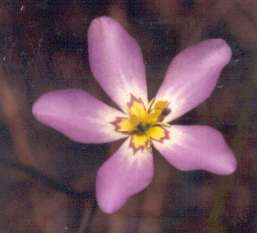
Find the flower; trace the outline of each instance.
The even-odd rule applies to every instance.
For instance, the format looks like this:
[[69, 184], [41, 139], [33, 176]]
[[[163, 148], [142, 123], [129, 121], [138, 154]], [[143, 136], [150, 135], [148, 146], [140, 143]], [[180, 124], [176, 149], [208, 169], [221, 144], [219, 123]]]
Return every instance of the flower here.
[[174, 125], [169, 123], [200, 104], [209, 97], [215, 86], [220, 73], [225, 65], [230, 61], [231, 51], [228, 45], [221, 39], [208, 39], [182, 51], [174, 58], [169, 67], [162, 84], [155, 98], [148, 102], [144, 63], [140, 49], [136, 41], [114, 20], [108, 17], [100, 17], [93, 20], [88, 30], [89, 56], [90, 66], [94, 76], [104, 90], [121, 109], [116, 109], [107, 105], [84, 91], [77, 89], [70, 89], [53, 91], [42, 96], [36, 101], [33, 107], [33, 113], [36, 119], [44, 124], [57, 130], [75, 141], [83, 143], [104, 143], [126, 138], [120, 147], [98, 170], [96, 181], [96, 195], [99, 207], [106, 213], [112, 213], [120, 209], [130, 197], [146, 188], [151, 182], [154, 170], [152, 152], [152, 145], [156, 148], [170, 164], [180, 170], [187, 171], [200, 169], [221, 175], [227, 175], [233, 173], [236, 168], [236, 160], [221, 134], [216, 130], [207, 126], [188, 126]]

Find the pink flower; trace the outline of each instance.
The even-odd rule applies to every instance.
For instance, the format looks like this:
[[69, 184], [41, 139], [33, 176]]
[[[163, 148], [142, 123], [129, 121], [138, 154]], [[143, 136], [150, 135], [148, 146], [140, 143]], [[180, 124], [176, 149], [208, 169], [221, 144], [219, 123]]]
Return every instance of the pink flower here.
[[109, 106], [82, 90], [72, 89], [53, 91], [40, 97], [33, 106], [33, 114], [40, 122], [57, 130], [75, 141], [83, 143], [104, 143], [126, 138], [121, 146], [98, 170], [96, 181], [96, 194], [98, 203], [103, 212], [110, 213], [115, 212], [124, 205], [128, 198], [146, 188], [151, 182], [154, 171], [152, 151], [152, 145], [162, 154], [167, 161], [179, 170], [187, 171], [200, 169], [221, 175], [227, 175], [233, 173], [236, 168], [236, 160], [221, 134], [216, 130], [207, 126], [188, 126], [174, 125], [170, 122], [186, 113], [200, 104], [208, 98], [215, 87], [219, 75], [223, 68], [229, 61], [231, 57], [231, 51], [228, 45], [221, 39], [212, 39], [204, 41], [182, 51], [174, 58], [169, 67], [162, 84], [155, 98], [148, 103], [145, 70], [141, 51], [136, 41], [123, 29], [119, 23], [108, 17], [101, 17], [93, 20], [88, 31], [89, 53], [90, 66], [96, 79], [104, 90], [120, 108], [119, 110]]

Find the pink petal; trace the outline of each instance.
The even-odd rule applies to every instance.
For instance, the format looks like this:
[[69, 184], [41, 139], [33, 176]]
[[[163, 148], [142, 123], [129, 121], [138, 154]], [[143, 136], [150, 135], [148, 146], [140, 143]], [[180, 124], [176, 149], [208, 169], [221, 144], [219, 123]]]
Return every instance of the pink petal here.
[[113, 109], [84, 91], [76, 89], [68, 89], [64, 90], [52, 91], [40, 97], [33, 106], [33, 113], [36, 119], [44, 124], [53, 128], [64, 134], [73, 140], [83, 143], [104, 143], [122, 138], [125, 135], [114, 131], [114, 126], [110, 123], [118, 116], [123, 115], [117, 110]]
[[90, 67], [96, 79], [109, 96], [123, 109], [127, 110], [127, 104], [130, 100], [131, 93], [138, 98], [140, 97], [146, 104], [147, 98], [147, 94], [144, 63], [141, 51], [137, 43], [124, 29], [118, 22], [108, 17], [98, 17], [91, 24], [88, 33], [88, 44]]
[[236, 161], [233, 154], [229, 148], [220, 132], [219, 132], [213, 128], [206, 126], [171, 126], [169, 129], [170, 136], [170, 140], [163, 143], [154, 142], [154, 145], [167, 160], [174, 166], [178, 169], [186, 171], [193, 170], [204, 170], [221, 175], [226, 175], [230, 174], [234, 172], [236, 168]]
[[157, 99], [165, 99], [170, 101], [171, 114], [165, 118], [167, 122], [177, 118], [200, 104], [209, 97], [214, 89], [221, 71], [226, 64], [230, 61], [231, 55], [231, 48], [221, 39], [211, 39], [199, 43], [191, 47], [184, 50], [177, 55], [171, 63], [169, 67], [163, 83], [160, 88], [157, 95]]
[[152, 179], [154, 170], [153, 165], [152, 151], [139, 151], [135, 154], [133, 154], [133, 150], [129, 147], [129, 139], [127, 139], [117, 152], [108, 159], [100, 168], [97, 175], [96, 186], [96, 192], [98, 204], [103, 211], [107, 213], [112, 213], [116, 211], [124, 205], [128, 198], [146, 188], [150, 183]]

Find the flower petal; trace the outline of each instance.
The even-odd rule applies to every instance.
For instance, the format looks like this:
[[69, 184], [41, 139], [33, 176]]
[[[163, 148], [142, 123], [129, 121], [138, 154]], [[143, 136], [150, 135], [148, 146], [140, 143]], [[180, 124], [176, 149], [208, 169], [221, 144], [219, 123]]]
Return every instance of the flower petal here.
[[89, 28], [88, 35], [88, 44], [90, 67], [96, 79], [109, 96], [124, 110], [127, 111], [127, 103], [131, 100], [131, 93], [138, 98], [141, 98], [146, 105], [147, 101], [147, 92], [145, 74], [145, 68], [141, 51], [137, 43], [124, 29], [118, 22], [108, 17], [101, 17], [94, 19]]
[[139, 151], [135, 154], [133, 154], [133, 150], [129, 146], [129, 139], [127, 139], [117, 152], [116, 152], [102, 165], [98, 171], [97, 175], [96, 186], [96, 193], [98, 204], [103, 211], [107, 213], [112, 213], [116, 211], [124, 205], [128, 198], [146, 188], [150, 183], [152, 179], [154, 170], [152, 152], [149, 150]]
[[33, 106], [33, 115], [42, 123], [55, 129], [69, 137], [71, 139], [83, 143], [104, 143], [122, 138], [126, 135], [117, 132], [113, 129], [115, 128], [111, 123], [116, 117], [123, 116], [123, 114], [117, 110], [108, 106], [95, 98], [84, 91], [77, 89], [69, 89], [63, 90], [53, 91], [43, 95], [37, 100]]
[[169, 128], [170, 140], [165, 141], [161, 143], [153, 141], [154, 145], [167, 160], [174, 166], [178, 169], [186, 171], [193, 170], [204, 170], [221, 175], [225, 175], [230, 174], [234, 172], [236, 168], [236, 161], [231, 151], [227, 145], [221, 133], [213, 128], [206, 126], [172, 126]]
[[170, 101], [170, 106], [171, 112], [165, 119], [166, 123], [184, 114], [200, 104], [208, 98], [214, 89], [221, 71], [226, 64], [230, 61], [231, 55], [231, 48], [221, 39], [211, 39], [199, 43], [191, 47], [184, 50], [177, 55], [171, 63], [169, 67], [163, 83], [162, 84], [158, 92], [156, 99], [162, 99]]

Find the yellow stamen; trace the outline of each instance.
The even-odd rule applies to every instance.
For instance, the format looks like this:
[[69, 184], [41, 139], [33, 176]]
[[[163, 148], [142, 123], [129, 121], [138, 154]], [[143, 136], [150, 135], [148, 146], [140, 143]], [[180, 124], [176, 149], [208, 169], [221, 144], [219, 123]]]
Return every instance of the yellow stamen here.
[[155, 127], [151, 127], [148, 131], [149, 132], [147, 132], [149, 136], [152, 140], [161, 141], [165, 138], [167, 137], [167, 130], [165, 128], [158, 126], [153, 126]]
[[131, 137], [130, 146], [134, 149], [134, 153], [135, 152], [139, 150], [143, 150], [148, 147], [149, 139], [147, 135], [143, 134], [133, 134]]

